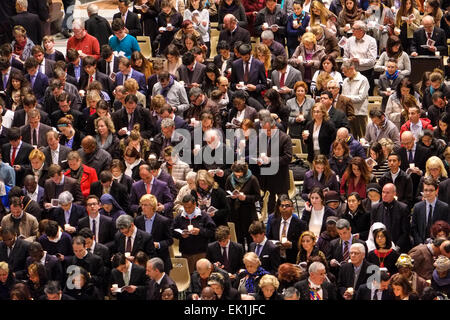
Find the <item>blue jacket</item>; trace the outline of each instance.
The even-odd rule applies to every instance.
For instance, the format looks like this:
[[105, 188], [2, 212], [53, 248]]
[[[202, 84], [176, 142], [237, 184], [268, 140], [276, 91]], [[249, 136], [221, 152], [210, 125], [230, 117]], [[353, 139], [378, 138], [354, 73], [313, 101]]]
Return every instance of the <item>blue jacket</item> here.
[[12, 187], [15, 186], [15, 181], [16, 177], [14, 169], [7, 163], [3, 162], [0, 161], [0, 178], [3, 182], [4, 180], [5, 185]]

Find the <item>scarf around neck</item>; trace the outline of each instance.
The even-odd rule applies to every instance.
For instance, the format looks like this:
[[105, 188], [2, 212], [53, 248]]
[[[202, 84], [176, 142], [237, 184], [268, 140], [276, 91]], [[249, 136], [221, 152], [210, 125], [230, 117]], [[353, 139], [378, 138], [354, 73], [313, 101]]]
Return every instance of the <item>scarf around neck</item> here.
[[252, 173], [250, 169], [248, 169], [246, 175], [241, 177], [242, 178], [237, 178], [234, 173], [232, 173], [231, 178], [231, 183], [233, 188], [237, 190], [240, 190], [247, 181], [251, 178], [252, 174]]
[[397, 79], [397, 78], [399, 74], [399, 70], [396, 70], [396, 72], [394, 74], [390, 75], [387, 70], [385, 73], [385, 74], [388, 79], [388, 80], [392, 80], [392, 81], [396, 79]]
[[250, 273], [246, 270], [244, 270], [244, 273], [246, 277], [248, 274], [248, 278], [245, 283], [245, 287], [247, 291], [247, 293], [255, 293], [256, 278], [261, 277], [264, 275], [269, 273], [261, 267], [258, 267], [257, 271], [254, 273]]

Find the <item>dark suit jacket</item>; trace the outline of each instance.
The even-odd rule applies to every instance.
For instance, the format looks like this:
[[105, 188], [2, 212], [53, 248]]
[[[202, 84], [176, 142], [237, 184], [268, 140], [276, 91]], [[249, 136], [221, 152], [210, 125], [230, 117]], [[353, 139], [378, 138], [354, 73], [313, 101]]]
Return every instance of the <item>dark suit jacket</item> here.
[[[336, 137], [336, 133], [337, 131], [335, 127], [333, 122], [329, 120], [330, 121], [323, 121], [319, 131], [319, 138], [318, 136], [320, 150], [320, 154], [328, 156], [329, 154], [331, 145], [334, 141]], [[308, 161], [312, 163], [314, 156], [313, 138], [314, 126], [314, 121], [312, 120], [306, 125], [306, 129], [309, 130], [310, 134], [307, 140], [304, 141], [307, 146], [308, 152]]]
[[[40, 72], [37, 72], [33, 87], [32, 88], [38, 102], [42, 104], [44, 96], [45, 95], [45, 91], [49, 84], [48, 79], [48, 77]], [[25, 77], [31, 85], [30, 75], [26, 73]]]
[[[47, 253], [45, 257], [45, 262], [44, 266], [47, 272], [47, 276], [49, 280], [63, 281], [63, 269], [60, 261], [53, 255], [51, 255]], [[27, 257], [26, 261], [27, 267], [30, 265], [34, 262], [31, 257]]]
[[[160, 180], [154, 178], [153, 184], [151, 189], [151, 193], [156, 197], [159, 203], [163, 204], [165, 209], [163, 215], [169, 218], [169, 219], [173, 219], [172, 208], [173, 210], [173, 199], [168, 186], [167, 183]], [[130, 199], [130, 212], [138, 212], [139, 205], [138, 204], [141, 197], [146, 193], [145, 183], [141, 180], [134, 183], [131, 190]]]
[[382, 222], [392, 237], [392, 241], [398, 246], [400, 247], [402, 253], [407, 251], [411, 248], [410, 237], [409, 239], [411, 226], [410, 219], [410, 212], [406, 204], [396, 200], [395, 200], [387, 206], [382, 202], [376, 205], [371, 212], [371, 225], [376, 222]]
[[[45, 124], [41, 123], [39, 126], [38, 136], [37, 137], [38, 141], [37, 146], [40, 147], [47, 147], [47, 144], [48, 145], [46, 136], [47, 132], [52, 131], [52, 127], [49, 126]], [[29, 124], [20, 128], [21, 133], [22, 137], [22, 140], [27, 143], [30, 144], [32, 143], [32, 139], [31, 128]]]
[[[59, 152], [58, 163], [63, 169], [68, 169], [67, 158], [68, 153], [72, 151], [72, 149], [60, 144], [59, 148]], [[52, 164], [51, 149], [47, 146], [41, 151], [44, 153], [45, 157], [45, 162], [48, 167]]]
[[[129, 285], [133, 285], [139, 288], [133, 293], [129, 293], [125, 292], [116, 294], [118, 300], [144, 300], [143, 292], [145, 292], [142, 287], [146, 285], [146, 272], [145, 268], [135, 264], [133, 264], [131, 270]], [[118, 284], [119, 289], [125, 285], [122, 272], [121, 272], [114, 268], [111, 272], [111, 284]]]
[[439, 191], [438, 196], [439, 200], [440, 200], [450, 205], [450, 179], [446, 179], [439, 184]]
[[[411, 234], [414, 240], [414, 246], [425, 243], [426, 237], [427, 215], [426, 201], [422, 201], [415, 204], [413, 210], [412, 217], [411, 230]], [[432, 226], [437, 220], [442, 220], [450, 223], [450, 213], [448, 205], [444, 202], [437, 200], [433, 211], [432, 212]]]
[[[20, 165], [21, 167], [20, 171], [15, 171], [16, 177], [16, 184], [19, 186], [23, 186], [23, 179], [27, 170], [29, 170], [31, 167], [30, 161], [28, 157], [30, 153], [34, 148], [29, 144], [23, 141], [20, 149], [16, 152], [16, 156], [15, 158], [14, 165]], [[12, 144], [8, 143], [2, 146], [2, 162], [9, 163], [12, 167], [11, 160], [11, 145]]]
[[161, 292], [163, 288], [167, 288], [167, 287], [171, 288], [174, 294], [174, 297], [176, 301], [177, 299], [178, 293], [178, 289], [175, 282], [169, 277], [167, 273], [166, 273], [161, 280], [160, 284], [158, 285], [157, 281], [151, 280], [149, 281], [147, 290], [146, 295], [146, 300], [161, 300]]
[[100, 243], [96, 242], [95, 244], [95, 248], [94, 249], [93, 254], [99, 256], [101, 259], [102, 257], [104, 267], [109, 268], [111, 263], [110, 258], [111, 257], [109, 248], [106, 246]]
[[354, 284], [355, 275], [354, 270], [354, 265], [351, 263], [346, 263], [341, 266], [337, 282], [337, 286], [339, 295], [341, 298], [348, 287], [353, 287], [356, 292], [361, 285], [366, 283], [368, 278], [371, 274], [367, 274], [367, 268], [372, 264], [364, 259], [361, 268], [355, 287]]
[[55, 61], [48, 59], [45, 58], [43, 62], [45, 62], [45, 68], [44, 72], [46, 76], [50, 79], [53, 78], [53, 74], [55, 66]]
[[[64, 176], [63, 189], [61, 192], [68, 191], [72, 194], [74, 198], [74, 202], [80, 205], [83, 204], [84, 199], [78, 181], [70, 177]], [[44, 196], [44, 203], [50, 203], [52, 199], [57, 199], [60, 194], [56, 194], [56, 184], [50, 178], [46, 180], [44, 187], [45, 191]]]
[[[102, 58], [100, 58], [97, 63], [97, 70], [104, 74], [105, 74], [109, 76], [107, 73], [107, 62]], [[119, 59], [113, 55], [113, 68], [112, 72], [117, 73], [119, 72]]]
[[[131, 78], [135, 79], [138, 83], [139, 87], [139, 91], [146, 96], [147, 92], [146, 79], [144, 74], [136, 70], [132, 69], [131, 74]], [[119, 85], [123, 85], [124, 81], [124, 77], [123, 73], [119, 71], [116, 75], [114, 86], [114, 88], [118, 86]], [[128, 78], [130, 78], [130, 75], [128, 75]]]
[[[100, 82], [102, 86], [103, 91], [107, 92], [110, 96], [112, 96], [113, 86], [113, 81], [105, 74], [99, 71], [96, 71], [95, 76], [95, 80]], [[81, 90], [86, 90], [87, 87], [89, 83], [89, 76], [86, 72], [80, 76], [80, 79], [78, 87]]]
[[[132, 247], [131, 256], [135, 256], [140, 251], [144, 252], [151, 258], [155, 257], [156, 255], [153, 238], [152, 235], [137, 228], [137, 232]], [[115, 234], [114, 240], [115, 244], [114, 249], [118, 252], [125, 253], [126, 237], [119, 231]]]
[[[41, 204], [43, 199], [44, 191], [43, 187], [38, 183], [37, 188], [38, 188], [37, 201], [36, 201], [40, 206]], [[27, 194], [27, 190], [24, 188], [22, 188], [24, 194]], [[39, 179], [39, 183], [41, 180], [42, 179]], [[42, 174], [41, 177], [42, 178], [43, 178]], [[30, 213], [29, 211], [28, 213]], [[38, 220], [39, 222], [39, 219]]]
[[9, 129], [3, 126], [0, 127], [2, 127], [0, 135], [0, 145], [2, 145], [2, 146], [8, 143], [9, 142], [9, 138], [8, 135]]
[[[240, 269], [244, 268], [243, 262], [244, 250], [241, 244], [234, 242], [230, 241], [229, 246], [228, 253], [229, 267], [222, 269], [229, 273], [234, 274], [238, 273]], [[211, 263], [219, 262], [222, 266], [224, 263], [221, 246], [218, 241], [208, 244], [207, 252], [206, 257]]]
[[[292, 242], [292, 247], [286, 250], [286, 262], [295, 264], [297, 259], [298, 249], [298, 241], [301, 234], [308, 229], [306, 223], [293, 215], [287, 232], [287, 237], [288, 241]], [[277, 217], [270, 221], [270, 232], [267, 237], [272, 240], [276, 240], [281, 241], [280, 236], [280, 232], [283, 227], [281, 217]]]
[[232, 63], [231, 84], [232, 90], [236, 90], [236, 86], [239, 82], [243, 82], [246, 84], [252, 84], [256, 86], [256, 91], [249, 92], [250, 96], [254, 97], [260, 94], [263, 90], [267, 89], [267, 79], [264, 64], [256, 58], [251, 58], [251, 64], [249, 67], [249, 79], [247, 83], [244, 82], [244, 63], [242, 59], [238, 59]]
[[[113, 222], [112, 218], [100, 214], [100, 221], [98, 234], [98, 238], [96, 241], [107, 246], [110, 250], [114, 243], [114, 239], [116, 231], [116, 228]], [[86, 227], [92, 230], [90, 223], [89, 217], [88, 216], [79, 220], [78, 225], [78, 231]]]
[[[213, 62], [219, 69], [220, 71], [222, 68], [222, 63], [223, 65], [222, 56], [219, 54], [218, 54], [214, 57]], [[229, 69], [231, 69], [232, 66], [231, 65], [234, 60], [234, 55], [231, 51], [230, 56], [230, 58], [226, 60], [226, 67], [225, 71]]]
[[102, 258], [92, 253], [88, 252], [86, 256], [82, 259], [78, 259], [75, 255], [67, 262], [67, 266], [74, 265], [82, 267], [90, 274], [91, 278], [91, 283], [92, 283], [99, 288], [102, 288], [104, 284], [104, 273], [103, 262]]
[[[129, 196], [128, 191], [126, 186], [119, 183], [113, 180], [109, 193], [110, 193], [125, 212], [128, 212], [129, 208]], [[100, 181], [96, 181], [91, 185], [90, 190], [90, 194], [92, 195], [96, 195], [99, 199], [103, 194], [103, 187]]]
[[[169, 248], [173, 243], [173, 238], [171, 232], [171, 225], [172, 221], [166, 217], [165, 217], [157, 213], [156, 212], [152, 227], [151, 234], [154, 242], [158, 242], [160, 247], [159, 249], [155, 249], [156, 251], [156, 255], [164, 261], [165, 271], [167, 274], [172, 268], [172, 264], [170, 259]], [[144, 215], [139, 215], [141, 216], [136, 217], [134, 223], [137, 228], [145, 232], [145, 219]]]
[[[329, 282], [325, 281], [326, 282], [323, 282], [321, 286], [323, 293], [323, 300], [337, 300], [337, 294], [336, 296], [337, 291], [335, 285]], [[299, 291], [300, 295], [300, 300], [310, 300], [310, 294], [309, 283], [308, 279], [306, 279], [295, 283], [294, 287]]]
[[238, 41], [242, 41], [245, 45], [245, 43], [250, 44], [251, 42], [250, 37], [250, 33], [248, 30], [237, 25], [236, 29], [234, 32], [230, 32], [228, 29], [224, 29], [220, 32], [219, 37], [218, 43], [223, 40], [230, 44], [234, 44]]
[[113, 34], [111, 27], [108, 21], [103, 17], [96, 14], [91, 14], [89, 19], [85, 21], [85, 28], [88, 33], [96, 38], [99, 42], [100, 47], [105, 44], [108, 44], [109, 37]]
[[198, 62], [196, 62], [191, 76], [189, 74], [192, 72], [186, 67], [188, 66], [183, 65], [179, 66], [177, 70], [179, 81], [184, 81], [185, 85], [189, 85], [193, 83], [198, 83], [196, 84], [202, 85], [203, 81], [204, 81], [205, 73], [206, 66], [205, 65]]
[[[425, 168], [426, 162], [429, 158], [431, 156], [429, 153], [429, 149], [421, 146], [422, 145], [416, 144], [416, 147], [414, 155], [413, 154], [414, 162], [415, 166], [417, 167], [424, 172], [425, 172]], [[401, 147], [396, 150], [396, 152], [400, 155], [401, 159], [401, 163], [400, 167], [403, 171], [407, 172], [406, 171], [409, 167], [408, 154], [409, 154], [405, 147]]]
[[[153, 136], [155, 131], [155, 125], [152, 120], [150, 114], [149, 110], [140, 106], [137, 106], [133, 114], [134, 119], [133, 120], [133, 124], [140, 123], [140, 131], [143, 138], [149, 138]], [[113, 113], [111, 117], [117, 132], [122, 128], [127, 127], [128, 129], [128, 117], [126, 109], [123, 108]]]
[[[125, 27], [129, 30], [129, 34], [135, 37], [142, 35], [142, 27], [139, 18], [137, 14], [128, 10], [125, 23]], [[120, 12], [115, 14], [114, 13], [113, 20], [117, 18], [121, 19], [121, 14]]]
[[[272, 274], [276, 273], [281, 262], [280, 255], [280, 251], [278, 247], [271, 240], [267, 240], [260, 253], [259, 258], [261, 262], [261, 267]], [[256, 243], [252, 242], [249, 247], [249, 252], [256, 252]]]
[[7, 253], [7, 248], [6, 244], [2, 241], [0, 243], [0, 261], [4, 261], [8, 263], [9, 270], [16, 273], [16, 278], [21, 279], [25, 279], [27, 274], [27, 269], [26, 260], [29, 255], [28, 250], [30, 243], [27, 241], [20, 239], [16, 239], [14, 246], [8, 258]]
[[[292, 89], [297, 81], [302, 81], [303, 77], [300, 71], [293, 67], [291, 67], [287, 76], [287, 78], [285, 78], [285, 86]], [[276, 70], [273, 70], [271, 74], [272, 86], [276, 86], [280, 89], [280, 75], [281, 77], [280, 71]], [[291, 98], [295, 96], [294, 92], [290, 93], [281, 95], [284, 100], [286, 101]]]
[[330, 121], [334, 123], [335, 128], [340, 129], [338, 128], [344, 127], [348, 129], [350, 129], [349, 121], [348, 121], [347, 117], [343, 111], [339, 109], [337, 109], [332, 106], [329, 112]]
[[[14, 115], [11, 127], [19, 127], [19, 128], [25, 125], [25, 116], [26, 114], [24, 109], [19, 109], [14, 112]], [[37, 107], [38, 111], [40, 112], [41, 118], [40, 122], [45, 124], [47, 125], [51, 125], [51, 123], [50, 119], [48, 115], [45, 111], [43, 111]]]
[[382, 108], [384, 111], [389, 97], [389, 96], [385, 94], [387, 88], [391, 88], [393, 90], [391, 91], [396, 91], [398, 84], [402, 81], [403, 77], [399, 74], [397, 78], [396, 79], [392, 81], [392, 85], [389, 79], [387, 78], [386, 73], [382, 73], [384, 74], [380, 75], [378, 84], [379, 90], [379, 95], [383, 97], [382, 102]]
[[[403, 170], [399, 169], [401, 170], [399, 174], [395, 180], [396, 192], [398, 199], [409, 206], [407, 207], [412, 207], [413, 203], [413, 184], [410, 176], [406, 174]], [[383, 188], [385, 184], [389, 183], [393, 183], [392, 180], [392, 176], [390, 171], [386, 172], [379, 180], [379, 185]]]
[[[333, 240], [330, 243], [329, 250], [327, 254], [327, 261], [331, 261], [333, 259], [337, 260], [338, 262], [343, 263], [343, 244], [342, 239], [338, 238]], [[368, 252], [366, 244], [364, 241], [357, 239], [353, 237], [352, 242], [352, 244], [359, 243], [364, 245], [366, 250], [366, 256]]]
[[[361, 284], [355, 294], [354, 299], [355, 300], [369, 301], [372, 300], [372, 293], [371, 289], [368, 288], [366, 284]], [[391, 288], [386, 289], [388, 290], [383, 290], [381, 300], [394, 300], [395, 297]]]
[[[70, 212], [69, 221], [68, 223], [72, 226], [76, 228], [78, 227], [79, 220], [87, 216], [87, 213], [85, 207], [80, 205], [76, 204], [73, 203]], [[66, 223], [65, 218], [64, 211], [61, 207], [57, 207], [52, 210], [52, 220], [54, 220], [59, 223], [57, 224], [63, 228]]]
[[[427, 36], [424, 28], [420, 28], [415, 31], [413, 37], [411, 45], [411, 52], [417, 52], [419, 55], [434, 56], [434, 52], [431, 51], [425, 48], [422, 48], [421, 45], [426, 45], [427, 41]], [[435, 41], [434, 45], [440, 53], [442, 55], [447, 54], [447, 50], [446, 37], [445, 31], [438, 27], [434, 27], [431, 39]]]
[[26, 11], [17, 14], [11, 18], [14, 26], [20, 25], [24, 27], [27, 32], [27, 37], [32, 40], [35, 45], [40, 45], [42, 41], [43, 34], [41, 22], [37, 14], [31, 13]]
[[[322, 223], [321, 233], [325, 231], [326, 231], [326, 219], [330, 216], [336, 216], [336, 214], [333, 209], [329, 208], [330, 207], [325, 206], [325, 210]], [[311, 211], [304, 210], [302, 216], [301, 220], [302, 220], [308, 228], [309, 224], [311, 217]]]
[[33, 13], [38, 15], [40, 20], [44, 23], [49, 17], [49, 12], [47, 5], [47, 1], [39, 0], [29, 0], [28, 3], [28, 12]]

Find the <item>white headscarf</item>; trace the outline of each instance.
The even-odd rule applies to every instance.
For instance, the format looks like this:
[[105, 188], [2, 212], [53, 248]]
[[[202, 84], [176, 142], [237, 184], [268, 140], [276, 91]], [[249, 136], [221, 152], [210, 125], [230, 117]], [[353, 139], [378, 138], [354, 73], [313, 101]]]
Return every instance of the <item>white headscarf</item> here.
[[[375, 222], [371, 227], [369, 233], [368, 239], [366, 242], [366, 244], [368, 248], [368, 252], [372, 251], [376, 249], [375, 241], [373, 235], [373, 231], [379, 229], [386, 229], [386, 227], [383, 223], [379, 222]], [[392, 247], [394, 250], [395, 246], [395, 245], [392, 241]]]

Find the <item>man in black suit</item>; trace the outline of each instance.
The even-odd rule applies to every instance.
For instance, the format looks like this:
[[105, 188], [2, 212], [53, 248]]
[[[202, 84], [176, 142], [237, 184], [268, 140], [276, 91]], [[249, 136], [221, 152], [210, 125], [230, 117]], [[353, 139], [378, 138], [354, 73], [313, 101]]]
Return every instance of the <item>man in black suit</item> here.
[[[420, 28], [414, 32], [413, 39], [411, 45], [411, 56], [425, 55], [426, 56], [434, 56], [436, 51], [440, 52], [441, 55], [445, 55], [447, 52], [446, 36], [445, 31], [440, 28], [435, 27], [435, 22], [433, 17], [429, 15], [422, 17], [422, 22], [423, 28]], [[430, 46], [429, 41], [430, 40], [434, 41], [434, 44]], [[423, 48], [422, 45], [427, 45], [427, 48]]]
[[267, 89], [267, 79], [264, 65], [261, 61], [251, 56], [252, 48], [250, 44], [243, 44], [238, 48], [241, 58], [232, 63], [231, 82], [232, 90], [242, 89], [240, 82], [243, 82], [247, 89], [251, 97], [255, 98], [262, 103], [264, 102], [260, 93]]
[[182, 65], [177, 69], [178, 77], [179, 81], [183, 81], [187, 90], [193, 87], [197, 87], [201, 86], [204, 80], [206, 67], [204, 64], [197, 62], [193, 53], [188, 51], [182, 55]]
[[103, 264], [103, 260], [98, 256], [86, 250], [86, 242], [84, 238], [80, 236], [75, 236], [72, 241], [72, 244], [74, 255], [67, 263], [68, 267], [72, 265], [84, 268], [90, 274], [91, 278], [91, 283], [100, 289], [105, 285], [104, 281], [105, 281]]
[[134, 224], [138, 229], [152, 235], [156, 251], [156, 256], [163, 260], [165, 267], [165, 272], [169, 273], [172, 268], [172, 264], [170, 259], [169, 248], [173, 243], [173, 238], [171, 232], [171, 220], [168, 218], [156, 213], [156, 208], [158, 203], [156, 197], [150, 194], [146, 194], [140, 198], [139, 202], [143, 213], [134, 219]]
[[63, 294], [61, 288], [60, 282], [56, 281], [49, 281], [45, 287], [44, 290], [45, 295], [41, 296], [38, 300], [52, 300], [59, 301], [57, 300], [66, 301], [71, 301], [76, 300], [76, 299], [67, 294]]
[[45, 91], [49, 84], [48, 77], [44, 74], [39, 71], [40, 64], [34, 57], [30, 57], [26, 59], [24, 64], [24, 68], [26, 72], [25, 76], [26, 80], [30, 83], [30, 86], [39, 103], [43, 102]]
[[47, 113], [41, 109], [41, 106], [38, 107], [36, 96], [33, 94], [26, 94], [22, 101], [23, 105], [23, 109], [19, 109], [15, 111], [11, 127], [16, 127], [20, 128], [28, 123], [28, 113], [34, 109], [38, 110], [41, 116], [40, 121], [41, 122], [47, 125], [51, 125], [50, 119]]
[[373, 282], [370, 287], [366, 284], [361, 284], [355, 294], [354, 299], [355, 300], [369, 301], [372, 300], [394, 300], [395, 297], [392, 290], [389, 285], [390, 275], [385, 271], [380, 269], [380, 274], [379, 283], [376, 281]]
[[178, 298], [178, 289], [176, 284], [169, 276], [167, 272], [165, 272], [166, 268], [164, 262], [160, 258], [156, 257], [151, 259], [147, 263], [146, 268], [146, 272], [147, 276], [151, 279], [148, 284], [146, 295], [146, 300], [161, 300], [162, 290], [164, 288], [171, 288], [176, 301]]
[[6, 91], [6, 89], [9, 82], [10, 84], [10, 79], [11, 73], [21, 73], [21, 71], [11, 66], [10, 62], [9, 62], [8, 58], [4, 57], [0, 57], [0, 70], [1, 74], [0, 83], [0, 90], [2, 91]]
[[450, 207], [450, 179], [447, 179], [441, 182], [440, 182], [439, 186], [438, 199], [441, 201], [447, 203]]
[[33, 263], [40, 263], [44, 265], [48, 279], [57, 281], [61, 282], [63, 279], [63, 271], [61, 263], [55, 256], [49, 254], [43, 250], [42, 245], [38, 242], [32, 242], [29, 246], [29, 256], [26, 261], [27, 267]]
[[300, 295], [300, 300], [337, 300], [336, 291], [336, 287], [331, 283], [326, 280], [326, 267], [320, 262], [313, 262], [310, 266], [308, 270], [309, 276], [307, 279], [297, 282], [294, 286], [298, 291]]
[[52, 127], [49, 126], [40, 122], [41, 116], [37, 109], [32, 109], [28, 114], [29, 123], [20, 128], [22, 138], [23, 142], [27, 143], [33, 146], [37, 146], [38, 148], [42, 148], [47, 146], [47, 139], [46, 137], [47, 133], [53, 130]]
[[48, 59], [45, 58], [45, 51], [43, 47], [39, 45], [35, 45], [32, 49], [32, 54], [39, 64], [39, 71], [44, 74], [50, 79], [54, 76], [53, 73], [55, 66], [55, 61]]
[[244, 268], [243, 262], [244, 250], [241, 244], [231, 241], [230, 227], [226, 226], [219, 226], [216, 230], [215, 235], [216, 241], [208, 244], [206, 259], [214, 263], [215, 265], [232, 274], [237, 274], [240, 269]]
[[86, 56], [83, 60], [83, 68], [85, 72], [81, 76], [79, 82], [79, 89], [86, 91], [90, 83], [94, 81], [98, 81], [101, 83], [103, 91], [107, 92], [112, 97], [112, 92], [113, 84], [112, 80], [106, 75], [96, 70], [97, 66], [97, 61], [94, 57], [90, 56]]
[[379, 178], [379, 185], [382, 187], [388, 183], [394, 183], [398, 191], [397, 198], [400, 201], [408, 205], [408, 207], [413, 207], [413, 184], [410, 176], [405, 173], [400, 167], [402, 163], [399, 155], [395, 153], [388, 154], [388, 165], [390, 170], [384, 173], [382, 177]]
[[114, 197], [117, 202], [122, 208], [126, 212], [128, 212], [129, 206], [129, 197], [126, 186], [122, 185], [115, 181], [113, 181], [113, 177], [111, 171], [102, 171], [99, 176], [99, 180], [93, 183], [90, 188], [90, 194], [95, 195], [100, 199], [102, 195], [107, 193]]
[[165, 182], [169, 188], [173, 199], [176, 199], [178, 192], [177, 188], [176, 188], [174, 180], [170, 174], [162, 170], [161, 169], [161, 161], [157, 159], [152, 158], [147, 160], [147, 164], [149, 165], [151, 172], [154, 178], [159, 180]]
[[72, 151], [72, 149], [63, 145], [59, 144], [59, 133], [53, 130], [48, 132], [46, 136], [48, 146], [42, 150], [45, 156], [45, 162], [48, 168], [53, 164], [61, 165], [62, 169], [67, 169], [68, 165], [67, 161], [67, 157], [68, 153]]
[[110, 257], [111, 257], [109, 248], [102, 244], [95, 241], [94, 236], [91, 229], [85, 227], [79, 231], [78, 235], [84, 238], [86, 243], [85, 246], [87, 251], [102, 258], [104, 268], [109, 271], [104, 273], [106, 278], [109, 276], [110, 270], [110, 266], [111, 262]]
[[[405, 172], [409, 169], [408, 174], [409, 172], [413, 185], [413, 191], [412, 195], [417, 194], [417, 188], [419, 184], [420, 178], [426, 170], [426, 162], [431, 156], [429, 148], [424, 147], [419, 144], [415, 142], [415, 137], [411, 131], [404, 131], [401, 136], [401, 142], [402, 146], [395, 151], [400, 155], [401, 160], [401, 164], [400, 168]], [[410, 167], [411, 164], [415, 164], [413, 168]]]
[[42, 25], [38, 15], [27, 11], [28, 7], [28, 2], [26, 1], [18, 0], [16, 3], [16, 10], [17, 14], [11, 17], [13, 27], [18, 25], [24, 27], [27, 33], [27, 37], [32, 40], [34, 44], [41, 44], [43, 35]]
[[320, 95], [320, 102], [325, 106], [328, 111], [330, 121], [332, 121], [336, 129], [338, 129], [344, 127], [348, 129], [350, 129], [349, 121], [348, 121], [347, 117], [343, 111], [335, 108], [333, 105], [334, 99], [333, 101], [333, 96], [332, 92], [328, 91], [322, 91]]
[[39, 16], [40, 21], [44, 23], [49, 19], [49, 12], [48, 3], [47, 1], [37, 0], [28, 0], [28, 12], [33, 13]]
[[350, 248], [352, 244], [359, 243], [365, 245], [365, 242], [356, 238], [352, 234], [351, 226], [349, 220], [341, 219], [336, 222], [336, 228], [339, 235], [339, 238], [331, 241], [329, 250], [326, 258], [330, 263], [331, 271], [336, 275], [338, 274], [339, 268], [350, 259]]
[[113, 52], [112, 48], [107, 44], [101, 46], [101, 58], [98, 60], [97, 65], [97, 70], [105, 74], [109, 77], [112, 75], [110, 74], [119, 72], [119, 58], [114, 55]]
[[399, 201], [395, 200], [394, 196], [396, 195], [396, 188], [394, 184], [388, 183], [382, 188], [382, 202], [373, 207], [371, 214], [371, 225], [376, 222], [380, 222], [384, 224], [387, 230], [392, 236], [392, 240], [397, 247], [397, 251], [404, 253], [408, 251], [411, 247], [410, 236], [411, 225], [410, 220], [410, 212], [406, 204]]
[[[239, 22], [235, 16], [231, 14], [227, 14], [223, 19], [223, 29], [220, 33], [218, 42], [222, 41], [226, 41], [228, 43], [232, 44], [238, 41], [242, 41], [244, 43], [251, 44], [250, 38], [250, 34], [248, 30], [243, 28], [239, 26], [238, 22]], [[219, 52], [219, 50], [216, 51]]]
[[151, 258], [156, 256], [155, 246], [152, 235], [144, 231], [138, 229], [134, 224], [133, 218], [128, 215], [120, 215], [116, 221], [116, 225], [119, 232], [116, 233], [114, 240], [115, 244], [114, 248], [116, 252], [119, 252], [124, 254], [128, 252], [132, 261], [138, 252], [141, 251], [145, 252], [147, 256]]
[[22, 141], [22, 137], [20, 133], [20, 128], [14, 127], [9, 129], [9, 143], [2, 146], [2, 161], [10, 164], [14, 168], [16, 175], [16, 185], [23, 186], [23, 179], [26, 173], [31, 167], [30, 161], [28, 157], [30, 153], [33, 149], [33, 146], [27, 143]]
[[52, 215], [52, 219], [56, 221], [60, 227], [64, 229], [68, 234], [74, 235], [78, 227], [79, 220], [87, 216], [86, 207], [73, 203], [74, 199], [72, 195], [69, 191], [64, 191], [59, 195], [58, 200], [59, 206], [51, 210]]
[[[191, 130], [191, 128], [184, 119], [179, 116], [176, 115], [172, 107], [168, 104], [165, 104], [159, 111], [159, 119], [156, 124], [157, 128], [157, 131], [161, 131], [161, 124], [162, 120], [167, 118], [173, 120], [174, 122], [175, 129], [182, 129]], [[156, 142], [154, 138], [152, 145]]]
[[74, 202], [82, 206], [84, 199], [82, 195], [79, 182], [75, 179], [64, 175], [62, 169], [59, 165], [52, 164], [48, 170], [48, 174], [49, 178], [45, 181], [44, 188], [44, 208], [48, 210], [52, 209], [52, 199], [57, 199], [61, 193], [65, 191], [69, 191], [73, 196], [75, 201]]
[[293, 216], [294, 206], [292, 200], [286, 195], [281, 195], [279, 199], [280, 206], [276, 209], [281, 214], [270, 221], [270, 232], [267, 237], [271, 240], [275, 240], [279, 241], [281, 261], [282, 263], [286, 262], [295, 264], [297, 260], [298, 248], [298, 241], [302, 233], [307, 230], [306, 223], [298, 218], [297, 216]]
[[149, 110], [137, 104], [139, 99], [133, 94], [128, 94], [125, 98], [125, 107], [115, 112], [111, 116], [119, 138], [126, 137], [127, 135], [127, 131], [131, 131], [136, 123], [140, 125], [140, 131], [143, 138], [149, 138], [153, 136], [155, 131], [155, 125], [152, 120], [150, 114]]
[[414, 246], [425, 243], [426, 239], [430, 238], [431, 234], [430, 228], [436, 221], [441, 220], [450, 223], [450, 219], [449, 208], [447, 204], [437, 199], [438, 193], [438, 182], [431, 177], [425, 177], [423, 184], [423, 196], [424, 200], [415, 204], [412, 215], [411, 234], [413, 236]]
[[120, 12], [113, 15], [113, 20], [117, 18], [122, 19], [125, 25], [126, 33], [135, 37], [142, 35], [142, 27], [139, 18], [137, 14], [128, 10], [130, 2], [129, 0], [119, 0], [118, 7]]
[[85, 22], [85, 28], [88, 33], [98, 39], [100, 46], [108, 44], [109, 37], [113, 34], [111, 27], [108, 21], [103, 17], [98, 15], [98, 10], [99, 10], [98, 6], [94, 4], [90, 4], [87, 8], [87, 12], [89, 17]]
[[90, 229], [94, 233], [96, 242], [100, 243], [105, 245], [111, 250], [114, 244], [114, 237], [116, 230], [112, 218], [99, 214], [100, 204], [98, 197], [94, 195], [88, 195], [86, 202], [86, 208], [88, 213], [88, 217], [83, 218], [79, 220], [78, 227], [78, 231], [86, 227]]
[[355, 292], [357, 291], [362, 284], [366, 284], [369, 276], [376, 271], [369, 268], [372, 264], [368, 262], [365, 258], [366, 250], [363, 244], [357, 243], [350, 246], [350, 255], [351, 263], [345, 263], [341, 266], [337, 282], [338, 293], [338, 297], [342, 297], [346, 300], [352, 300]]
[[[144, 268], [129, 261], [123, 253], [116, 253], [112, 258], [111, 286], [110, 289], [112, 293], [116, 295], [118, 300], [143, 300], [145, 296], [146, 272]], [[123, 292], [117, 292], [113, 285], [117, 285], [119, 289], [124, 287]]]
[[29, 254], [29, 248], [30, 242], [24, 240], [17, 237], [13, 228], [6, 227], [1, 230], [2, 239], [3, 239], [0, 243], [0, 261], [4, 261], [8, 263], [9, 269], [12, 272], [14, 272], [17, 279], [26, 279], [27, 273], [27, 269], [26, 260]]
[[231, 64], [234, 60], [233, 61], [234, 55], [230, 50], [230, 46], [226, 40], [222, 40], [218, 42], [217, 49], [218, 54], [213, 58], [213, 63], [218, 67], [221, 72], [221, 75], [225, 75], [226, 76], [230, 71], [231, 73]]
[[249, 252], [255, 252], [260, 259], [262, 268], [274, 275], [277, 271], [281, 261], [280, 256], [280, 251], [279, 247], [275, 245], [272, 241], [268, 240], [265, 234], [265, 228], [263, 223], [259, 221], [256, 221], [251, 224], [249, 228], [249, 232], [253, 240], [249, 247]]
[[[150, 153], [154, 153], [158, 159], [164, 159], [164, 149], [169, 146], [173, 147], [182, 142], [184, 137], [180, 134], [176, 132], [176, 128], [175, 121], [169, 118], [166, 118], [161, 120], [160, 127], [160, 132], [154, 137], [152, 142], [150, 146]], [[170, 185], [171, 191], [172, 193], [173, 189]], [[175, 192], [174, 198], [176, 198], [176, 194]]]

